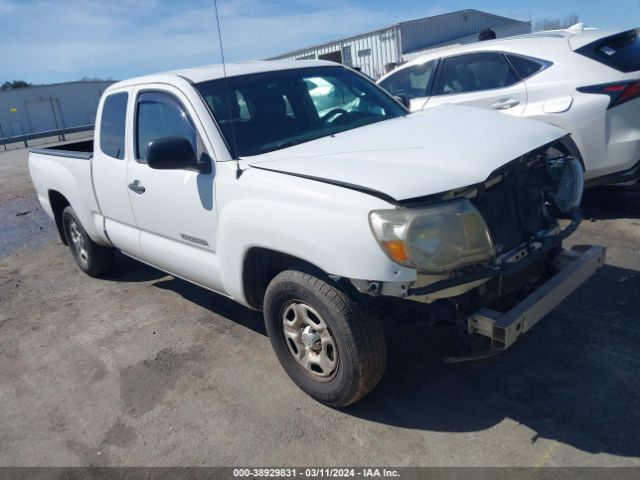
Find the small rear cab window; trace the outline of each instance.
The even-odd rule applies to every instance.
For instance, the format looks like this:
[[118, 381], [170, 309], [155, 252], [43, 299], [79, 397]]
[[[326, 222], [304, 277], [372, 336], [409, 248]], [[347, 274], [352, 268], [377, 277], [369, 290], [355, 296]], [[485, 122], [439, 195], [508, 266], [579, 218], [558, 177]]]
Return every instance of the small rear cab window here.
[[639, 35], [640, 29], [634, 29], [596, 41], [581, 48], [575, 51], [580, 54], [606, 65], [619, 71], [627, 73], [640, 70], [640, 40]]
[[126, 113], [128, 98], [128, 93], [123, 92], [109, 95], [105, 98], [101, 116], [100, 133], [100, 150], [107, 156], [118, 159], [124, 159]]

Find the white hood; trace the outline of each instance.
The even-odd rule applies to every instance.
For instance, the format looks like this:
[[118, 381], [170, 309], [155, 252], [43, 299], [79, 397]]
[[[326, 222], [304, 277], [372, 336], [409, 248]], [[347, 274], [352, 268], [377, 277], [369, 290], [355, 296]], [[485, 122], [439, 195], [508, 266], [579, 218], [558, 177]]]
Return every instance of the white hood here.
[[283, 172], [350, 184], [381, 192], [397, 200], [409, 199], [447, 191], [482, 182], [496, 169], [520, 156], [566, 135], [562, 129], [537, 121], [518, 118], [476, 108], [444, 105], [403, 117], [377, 123], [273, 152], [244, 158], [250, 165]]

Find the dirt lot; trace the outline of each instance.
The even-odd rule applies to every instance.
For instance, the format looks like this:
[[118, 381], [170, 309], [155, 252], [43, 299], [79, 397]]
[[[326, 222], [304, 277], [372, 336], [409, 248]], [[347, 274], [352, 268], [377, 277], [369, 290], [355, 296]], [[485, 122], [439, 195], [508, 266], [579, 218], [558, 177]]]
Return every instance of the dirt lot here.
[[223, 298], [119, 255], [114, 273], [100, 280], [81, 275], [38, 206], [27, 174], [25, 149], [0, 153], [0, 465], [313, 465], [598, 466], [603, 465], [640, 466], [640, 193], [590, 192], [585, 203], [588, 218], [570, 241], [608, 245], [608, 265], [504, 355], [470, 364], [444, 365], [439, 359], [448, 349], [451, 328], [387, 322], [390, 365], [381, 385], [361, 403], [342, 411], [332, 410], [310, 400], [289, 381], [273, 355], [260, 316]]

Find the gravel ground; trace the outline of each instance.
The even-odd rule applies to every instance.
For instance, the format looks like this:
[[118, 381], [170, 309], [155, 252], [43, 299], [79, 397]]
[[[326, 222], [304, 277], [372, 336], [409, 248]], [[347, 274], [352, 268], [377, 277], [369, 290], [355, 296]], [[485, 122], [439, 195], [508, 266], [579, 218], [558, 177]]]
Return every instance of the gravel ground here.
[[0, 153], [0, 447], [0, 466], [196, 465], [360, 465], [503, 466], [640, 466], [640, 194], [599, 190], [588, 193], [585, 203], [588, 218], [570, 242], [603, 244], [609, 246], [607, 265], [504, 355], [474, 363], [446, 365], [439, 358], [448, 352], [453, 329], [388, 321], [389, 368], [379, 387], [361, 403], [339, 412], [310, 400], [289, 381], [272, 353], [260, 315], [230, 301], [119, 255], [113, 274], [94, 280], [80, 273], [56, 235], [52, 222], [41, 213], [27, 174], [25, 149]]

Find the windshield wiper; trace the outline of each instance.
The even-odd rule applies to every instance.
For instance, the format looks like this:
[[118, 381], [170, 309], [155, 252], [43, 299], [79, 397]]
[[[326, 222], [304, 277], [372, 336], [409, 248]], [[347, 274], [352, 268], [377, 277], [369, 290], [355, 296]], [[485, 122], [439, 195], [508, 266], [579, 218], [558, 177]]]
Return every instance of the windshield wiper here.
[[270, 152], [308, 142], [331, 136], [361, 127], [390, 119], [390, 117], [379, 116], [379, 118], [371, 118], [370, 116], [352, 124], [348, 125], [334, 126], [330, 128], [325, 128], [321, 135], [315, 136], [308, 138], [289, 139], [273, 144], [267, 144], [256, 153], [254, 154], [261, 154]]
[[260, 149], [259, 153], [266, 153], [277, 150], [290, 147], [309, 141], [310, 140], [304, 139], [305, 140], [299, 139], [297, 140], [286, 140], [271, 146], [267, 146], [266, 148]]

